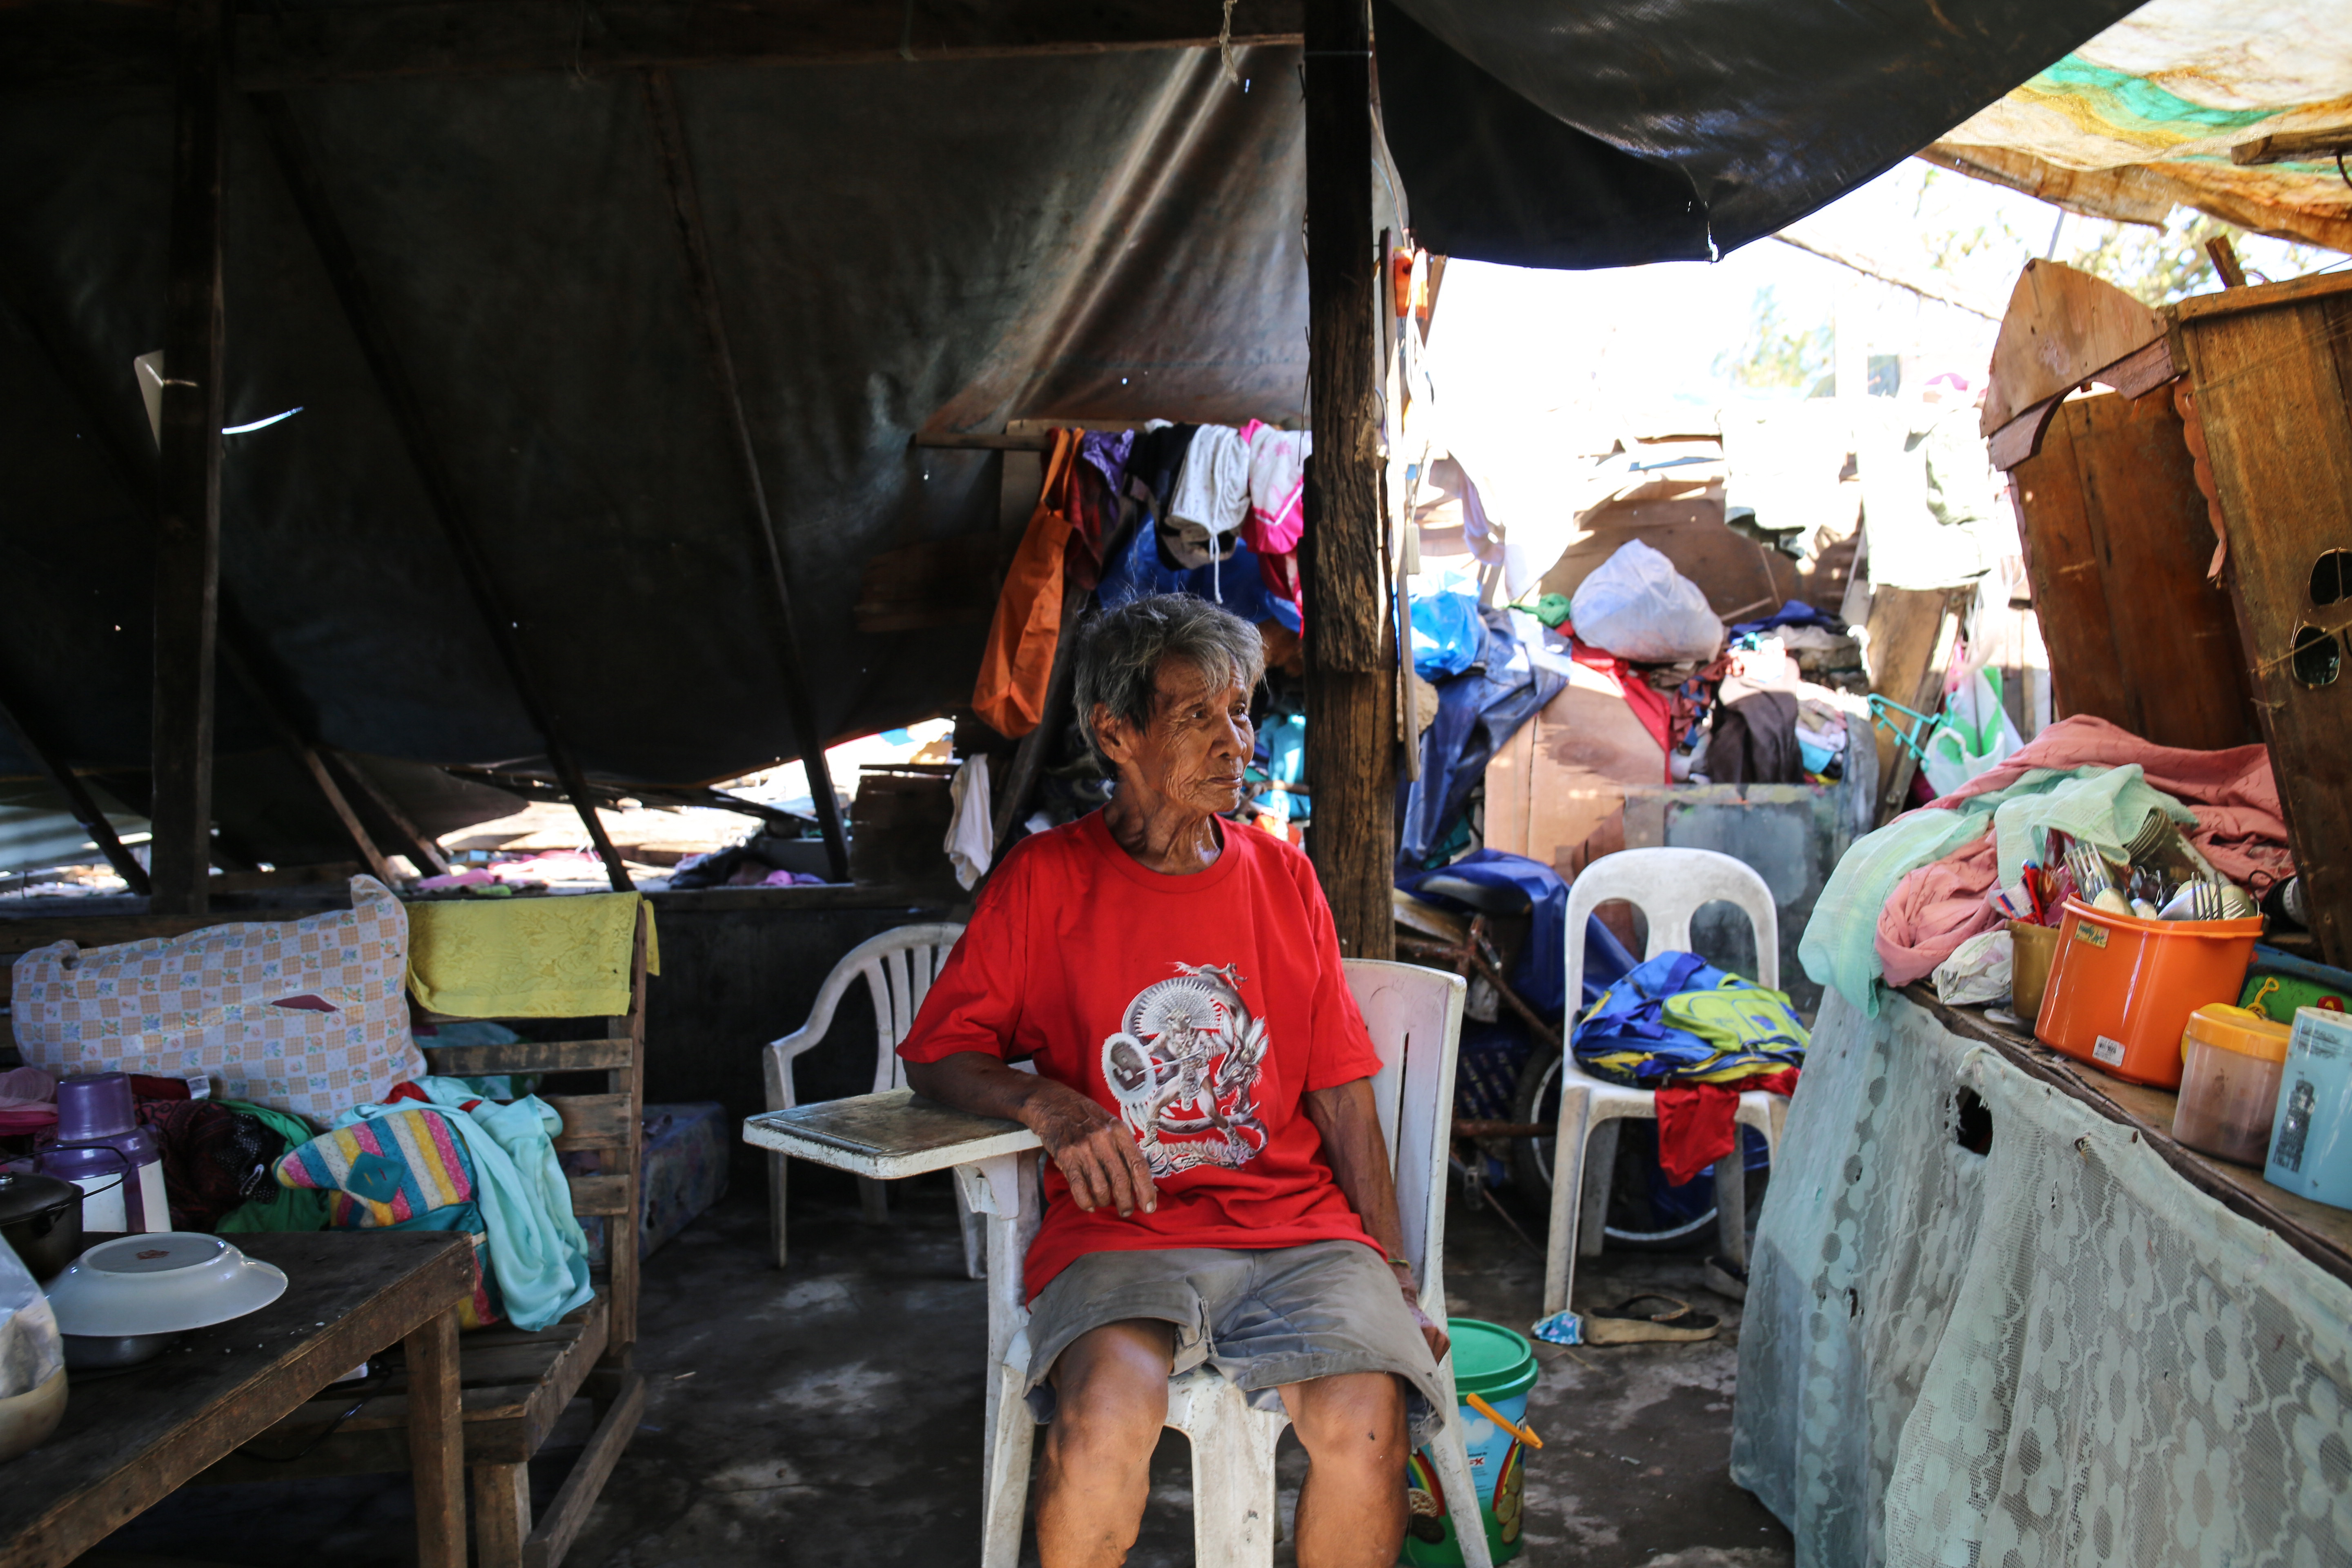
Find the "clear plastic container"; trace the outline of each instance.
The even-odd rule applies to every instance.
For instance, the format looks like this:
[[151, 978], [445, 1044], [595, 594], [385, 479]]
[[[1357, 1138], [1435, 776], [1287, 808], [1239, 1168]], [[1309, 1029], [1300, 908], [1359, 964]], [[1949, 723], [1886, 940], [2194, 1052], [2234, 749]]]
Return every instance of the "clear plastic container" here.
[[2291, 1034], [2290, 1027], [2233, 1005], [2210, 1004], [2193, 1011], [2181, 1037], [2184, 1066], [2172, 1135], [2182, 1144], [2225, 1160], [2259, 1166], [2265, 1161]]

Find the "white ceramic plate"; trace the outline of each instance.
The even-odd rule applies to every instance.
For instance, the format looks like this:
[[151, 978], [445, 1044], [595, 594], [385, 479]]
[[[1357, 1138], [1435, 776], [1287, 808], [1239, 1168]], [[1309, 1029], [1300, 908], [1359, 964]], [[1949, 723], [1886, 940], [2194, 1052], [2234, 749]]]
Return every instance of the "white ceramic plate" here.
[[91, 1247], [45, 1287], [62, 1334], [107, 1337], [169, 1333], [212, 1325], [246, 1315], [277, 1300], [288, 1287], [285, 1274], [275, 1266], [248, 1258], [221, 1237], [198, 1233], [160, 1232], [129, 1236]]

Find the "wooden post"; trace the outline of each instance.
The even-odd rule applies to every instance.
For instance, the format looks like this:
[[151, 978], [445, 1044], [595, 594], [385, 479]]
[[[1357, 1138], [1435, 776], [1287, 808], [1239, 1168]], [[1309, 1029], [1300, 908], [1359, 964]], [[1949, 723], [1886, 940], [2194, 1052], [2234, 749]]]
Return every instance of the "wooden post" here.
[[152, 751], [152, 911], [202, 915], [208, 908], [222, 410], [223, 310], [221, 227], [227, 0], [178, 0], [175, 111], [155, 575]]
[[554, 772], [616, 890], [631, 890], [633, 884], [598, 816], [593, 795], [518, 634], [520, 618], [508, 609], [451, 474], [431, 436], [422, 400], [408, 376], [345, 230], [333, 212], [324, 184], [284, 94], [259, 91], [249, 96], [277, 164], [416, 470], [476, 609]]
[[1347, 956], [1388, 959], [1395, 947], [1391, 910], [1397, 759], [1393, 659], [1377, 445], [1376, 252], [1371, 207], [1372, 152], [1370, 27], [1367, 0], [1306, 0], [1305, 16], [1306, 137], [1313, 449], [1306, 478], [1306, 769], [1315, 807], [1307, 841]]
[[771, 623], [791, 727], [798, 742], [834, 881], [850, 881], [846, 842], [796, 633], [793, 600], [781, 546], [742, 403], [695, 179], [669, 72], [656, 68], [643, 73], [648, 112], [680, 241], [708, 363], [729, 420], [729, 432], [747, 492], [753, 531], [761, 549], [773, 597]]

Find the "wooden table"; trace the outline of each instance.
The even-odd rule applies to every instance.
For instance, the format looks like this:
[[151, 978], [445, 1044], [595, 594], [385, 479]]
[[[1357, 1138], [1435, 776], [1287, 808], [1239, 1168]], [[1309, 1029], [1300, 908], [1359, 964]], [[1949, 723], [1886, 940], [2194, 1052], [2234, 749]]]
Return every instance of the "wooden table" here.
[[1925, 982], [1906, 988], [1902, 994], [1933, 1015], [1956, 1035], [1990, 1047], [2014, 1067], [2115, 1121], [2134, 1128], [2162, 1160], [2189, 1184], [2228, 1209], [2275, 1234], [2284, 1243], [2335, 1278], [2352, 1284], [2352, 1212], [2316, 1202], [2265, 1182], [2261, 1169], [2221, 1160], [2179, 1143], [2171, 1134], [2179, 1097], [2175, 1091], [2128, 1083], [2040, 1043], [2028, 1029], [2006, 1026], [1978, 1009], [1943, 1005]]
[[465, 1568], [463, 1456], [457, 1373], [457, 1310], [469, 1293], [469, 1244], [457, 1233], [373, 1231], [239, 1235], [232, 1239], [244, 1252], [285, 1269], [289, 1287], [276, 1303], [237, 1320], [189, 1333], [183, 1344], [134, 1372], [69, 1381], [68, 1406], [57, 1434], [0, 1471], [0, 1560], [10, 1568], [62, 1568], [217, 1460], [236, 1450], [370, 1357], [404, 1341], [409, 1376], [410, 1429], [420, 1563], [424, 1568]]

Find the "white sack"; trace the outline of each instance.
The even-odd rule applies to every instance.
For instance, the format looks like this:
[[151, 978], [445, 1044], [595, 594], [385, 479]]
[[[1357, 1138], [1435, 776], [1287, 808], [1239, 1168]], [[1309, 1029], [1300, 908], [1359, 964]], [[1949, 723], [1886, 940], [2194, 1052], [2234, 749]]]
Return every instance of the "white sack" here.
[[1578, 586], [1571, 599], [1571, 621], [1580, 640], [1633, 662], [1711, 661], [1722, 645], [1725, 628], [1698, 587], [1678, 573], [1665, 555], [1636, 539], [1627, 542]]

